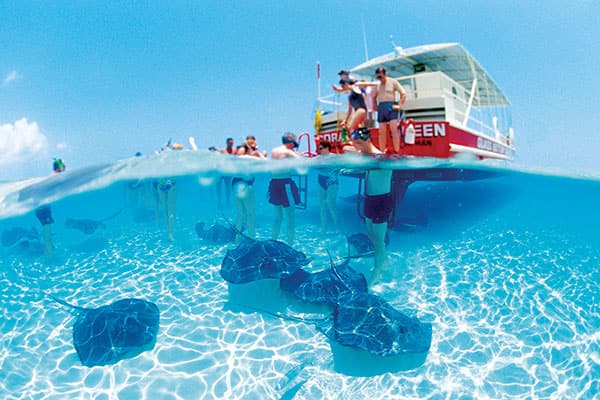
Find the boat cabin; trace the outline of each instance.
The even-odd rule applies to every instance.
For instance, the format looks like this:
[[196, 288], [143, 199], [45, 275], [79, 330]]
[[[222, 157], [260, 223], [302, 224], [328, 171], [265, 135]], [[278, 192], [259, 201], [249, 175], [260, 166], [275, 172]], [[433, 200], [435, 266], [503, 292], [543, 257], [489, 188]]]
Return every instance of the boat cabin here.
[[[375, 79], [375, 70], [380, 67], [386, 68], [388, 78], [397, 79], [406, 91], [407, 97], [398, 117], [399, 131], [401, 135], [400, 151], [394, 153], [391, 136], [387, 140], [388, 148], [380, 150], [407, 156], [446, 158], [465, 153], [481, 158], [514, 159], [514, 135], [511, 125], [510, 104], [492, 79], [472, 55], [456, 42], [415, 47], [407, 49], [397, 48], [392, 52], [368, 61], [351, 69], [351, 77], [357, 81], [370, 82]], [[340, 123], [346, 118], [347, 104], [347, 93], [338, 93], [318, 98], [315, 113], [315, 141], [328, 140], [333, 143], [336, 152], [343, 152], [344, 146], [350, 144], [349, 133], [342, 129]], [[376, 109], [371, 98], [372, 88], [363, 88], [368, 110], [365, 125], [370, 128], [375, 146], [379, 143], [379, 132]]]

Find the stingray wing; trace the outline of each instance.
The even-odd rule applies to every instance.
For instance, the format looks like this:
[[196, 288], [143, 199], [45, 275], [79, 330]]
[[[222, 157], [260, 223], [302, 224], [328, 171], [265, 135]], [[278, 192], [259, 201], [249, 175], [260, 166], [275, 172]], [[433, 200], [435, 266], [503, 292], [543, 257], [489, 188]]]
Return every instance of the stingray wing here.
[[123, 299], [109, 305], [94, 309], [87, 309], [80, 312], [73, 329], [73, 339], [76, 350], [82, 364], [89, 367], [114, 364], [122, 359], [134, 357], [141, 353], [154, 347], [159, 327], [160, 316], [158, 308], [155, 304], [138, 299]]
[[342, 344], [361, 348], [371, 353], [383, 356], [389, 356], [406, 353], [423, 353], [429, 350], [431, 342], [431, 325], [420, 323], [417, 318], [409, 317], [395, 309], [380, 297], [370, 294], [354, 298], [352, 302], [339, 304], [334, 311], [334, 322], [335, 338]]
[[295, 272], [310, 261], [304, 254], [295, 250], [281, 242], [270, 240], [265, 241], [245, 240], [234, 249], [227, 252], [221, 266], [220, 275], [227, 281], [233, 283], [246, 283], [262, 279], [273, 278], [277, 279]]

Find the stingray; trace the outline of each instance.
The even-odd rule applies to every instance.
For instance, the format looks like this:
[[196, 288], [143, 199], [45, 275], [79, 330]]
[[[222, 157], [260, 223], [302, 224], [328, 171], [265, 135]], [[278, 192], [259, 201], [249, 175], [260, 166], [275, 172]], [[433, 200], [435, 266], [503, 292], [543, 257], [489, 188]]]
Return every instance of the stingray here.
[[373, 255], [374, 249], [372, 243], [366, 234], [360, 233], [357, 233], [347, 236], [347, 241], [350, 248], [354, 249], [355, 252], [361, 253], [366, 255], [369, 254]]
[[344, 283], [341, 282], [332, 268], [313, 273], [308, 272], [304, 269], [300, 269], [290, 275], [280, 278], [280, 285], [281, 289], [292, 293], [297, 297], [304, 301], [312, 303], [321, 303], [333, 305], [337, 304], [340, 297], [343, 293], [349, 290], [355, 292], [367, 293], [368, 289], [367, 282], [363, 274], [356, 271], [350, 267], [347, 261], [337, 267], [337, 273], [343, 276]]
[[[347, 236], [347, 240], [349, 248], [349, 254], [351, 253], [350, 249], [353, 249], [356, 254], [350, 257], [358, 258], [357, 257], [373, 256], [374, 252], [374, 248], [372, 243], [366, 234], [362, 233], [357, 233]], [[384, 240], [386, 245], [389, 245], [390, 239], [387, 231]]]
[[225, 280], [231, 283], [246, 283], [268, 278], [277, 279], [287, 275], [292, 274], [302, 267], [308, 264], [311, 260], [302, 252], [295, 250], [285, 243], [275, 240], [258, 240], [252, 239], [243, 235], [243, 241], [233, 250], [228, 250], [222, 262], [220, 273]]
[[65, 227], [78, 230], [85, 234], [93, 234], [97, 230], [101, 228], [104, 229], [106, 228], [105, 221], [112, 219], [116, 217], [120, 214], [122, 210], [120, 210], [115, 213], [105, 218], [99, 220], [87, 219], [82, 219], [68, 218], [65, 223]]
[[410, 317], [397, 310], [382, 298], [361, 290], [353, 290], [351, 282], [347, 282], [348, 277], [331, 262], [333, 274], [348, 290], [342, 291], [334, 308], [333, 314], [324, 318], [309, 319], [278, 313], [266, 312], [277, 317], [313, 324], [324, 334], [329, 338], [345, 346], [358, 348], [379, 356], [388, 357], [403, 354], [418, 354], [427, 352], [430, 348], [432, 335], [432, 327], [430, 323], [422, 323], [415, 317]]
[[198, 222], [195, 227], [197, 235], [202, 239], [210, 243], [215, 244], [221, 244], [235, 241], [236, 233], [234, 229], [230, 226], [226, 226], [218, 223], [214, 224], [207, 229], [205, 227], [206, 224], [203, 222]]
[[372, 294], [364, 293], [364, 294], [352, 297], [351, 301], [341, 301], [336, 305], [333, 315], [333, 327], [326, 334], [333, 337], [336, 341], [343, 345], [360, 348], [374, 354], [387, 357], [407, 353], [425, 353], [430, 349], [432, 334], [432, 327], [430, 323], [422, 323], [415, 317], [410, 317], [396, 309], [382, 298]]
[[12, 227], [14, 228], [7, 229], [2, 232], [1, 242], [4, 247], [10, 247], [14, 245], [19, 242], [24, 241], [39, 240], [39, 235], [35, 228], [26, 229], [21, 227]]
[[84, 308], [72, 305], [62, 300], [53, 298], [56, 302], [75, 309], [78, 313], [73, 328], [73, 343], [82, 364], [88, 367], [108, 365], [114, 364], [123, 359], [135, 357], [143, 352], [154, 348], [159, 327], [160, 317], [158, 307], [153, 303], [133, 298], [122, 299], [110, 304], [93, 309]]

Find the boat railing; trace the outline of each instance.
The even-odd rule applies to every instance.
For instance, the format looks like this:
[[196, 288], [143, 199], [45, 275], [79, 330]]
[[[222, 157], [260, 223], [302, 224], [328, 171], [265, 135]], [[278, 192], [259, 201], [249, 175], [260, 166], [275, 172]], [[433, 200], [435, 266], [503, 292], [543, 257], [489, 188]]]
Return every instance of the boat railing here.
[[407, 93], [408, 110], [417, 100], [444, 99], [444, 119], [457, 126], [474, 130], [485, 136], [502, 141], [509, 137], [508, 122], [503, 120], [503, 112], [499, 112], [497, 108], [507, 108], [505, 107], [481, 106], [476, 87], [472, 102], [472, 107], [468, 107], [472, 90], [467, 88], [450, 78], [440, 70], [433, 72], [421, 73], [408, 76], [396, 77]]
[[[472, 100], [471, 95], [473, 87], [468, 88], [453, 80], [441, 71], [434, 71], [399, 77], [390, 76], [397, 79], [407, 92], [407, 102], [405, 106], [405, 116], [414, 114], [410, 111], [417, 111], [421, 108], [419, 115], [426, 120], [445, 120], [458, 127], [470, 129], [478, 134], [505, 143], [511, 142], [510, 136], [509, 121], [504, 121], [505, 107], [481, 106], [476, 86], [475, 93]], [[334, 93], [317, 99], [317, 107], [323, 111], [323, 115], [335, 115], [335, 120], [344, 119], [347, 103], [340, 98], [341, 94]], [[367, 119], [373, 118], [371, 111]], [[373, 122], [367, 125], [374, 126]]]

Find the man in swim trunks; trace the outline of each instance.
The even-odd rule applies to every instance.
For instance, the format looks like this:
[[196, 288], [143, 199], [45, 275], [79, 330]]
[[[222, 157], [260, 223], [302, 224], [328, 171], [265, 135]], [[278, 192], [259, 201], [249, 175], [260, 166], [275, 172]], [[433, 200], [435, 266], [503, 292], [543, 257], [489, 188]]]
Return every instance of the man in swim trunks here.
[[[387, 150], [387, 144], [388, 126], [392, 136], [394, 150], [397, 154], [400, 149], [400, 134], [398, 131], [398, 111], [403, 105], [406, 99], [406, 93], [398, 81], [392, 78], [388, 78], [386, 74], [386, 70], [382, 67], [376, 69], [376, 77], [380, 82], [373, 94], [374, 99], [378, 105], [377, 110], [378, 114], [379, 132], [379, 149], [384, 152]], [[398, 92], [400, 99], [399, 104], [396, 104], [396, 96]]]
[[[371, 285], [375, 283], [380, 279], [382, 271], [387, 263], [387, 258], [385, 240], [389, 219], [393, 210], [394, 202], [391, 190], [392, 169], [371, 168], [366, 171], [366, 181], [364, 207], [364, 214], [366, 218], [367, 232], [374, 248], [374, 268], [369, 282]], [[371, 141], [371, 135], [368, 128], [360, 128], [352, 133], [353, 143], [359, 153], [374, 156], [383, 154]]]
[[[277, 240], [279, 235], [284, 213], [285, 213], [287, 224], [287, 239], [289, 245], [292, 246], [295, 238], [295, 207], [300, 201], [297, 184], [291, 178], [291, 171], [280, 171], [272, 174], [272, 178], [269, 185], [269, 202], [275, 206], [275, 216], [272, 231], [272, 239]], [[282, 145], [273, 148], [271, 154], [273, 159], [298, 158], [300, 157], [297, 152], [298, 145], [295, 134], [287, 132], [282, 137]]]

